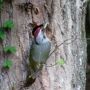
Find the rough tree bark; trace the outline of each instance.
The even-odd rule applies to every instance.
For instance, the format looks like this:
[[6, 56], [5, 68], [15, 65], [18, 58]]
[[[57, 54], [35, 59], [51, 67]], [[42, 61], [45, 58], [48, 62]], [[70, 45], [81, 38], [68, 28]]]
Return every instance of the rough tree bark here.
[[[28, 56], [31, 43], [31, 38], [32, 38], [31, 34], [32, 28], [31, 24], [35, 23], [39, 25], [40, 24], [46, 22], [50, 23], [49, 24], [47, 32], [48, 35], [52, 41], [52, 48], [51, 52], [56, 48], [57, 48], [54, 53], [50, 56], [47, 62], [47, 65], [44, 66], [41, 74], [33, 85], [27, 89], [25, 90], [85, 90], [86, 76], [86, 45], [85, 26], [85, 16], [86, 0], [14, 0], [10, 3], [6, 2], [8, 0], [5, 0], [4, 6], [1, 15], [0, 21], [1, 25], [5, 20], [9, 19], [13, 19], [14, 23], [15, 21], [15, 26], [13, 30], [8, 33], [5, 34], [7, 34], [7, 38], [0, 45], [0, 90], [19, 90], [24, 81], [25, 83], [26, 71], [25, 64], [28, 60]], [[17, 50], [16, 54], [14, 55], [10, 55], [8, 56], [3, 53], [3, 46], [10, 45], [8, 44], [16, 46]], [[12, 59], [13, 63], [13, 67], [7, 72], [6, 71], [2, 71], [2, 62], [3, 64], [5, 58], [9, 58]], [[48, 66], [55, 64], [59, 59], [62, 59], [66, 62], [61, 66], [62, 65], [57, 65], [49, 67]], [[62, 43], [63, 43], [59, 48], [58, 46]], [[68, 40], [65, 42], [63, 41]]]

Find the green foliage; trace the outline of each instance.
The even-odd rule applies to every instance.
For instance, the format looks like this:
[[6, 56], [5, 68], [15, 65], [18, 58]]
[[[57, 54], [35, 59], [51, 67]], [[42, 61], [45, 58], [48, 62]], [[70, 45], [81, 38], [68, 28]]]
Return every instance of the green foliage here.
[[16, 53], [16, 47], [12, 46], [6, 46], [5, 48], [4, 46], [4, 51], [5, 53], [9, 53], [13, 54]]
[[[4, 40], [6, 37], [5, 30], [11, 30], [14, 26], [14, 24], [13, 20], [6, 20], [0, 28], [0, 40]], [[3, 48], [3, 49], [5, 53], [9, 53], [14, 54], [16, 51], [16, 47], [12, 46], [7, 46]], [[13, 64], [12, 60], [8, 59], [5, 59], [3, 63], [3, 68], [8, 69], [10, 69], [11, 68]], [[0, 13], [1, 15], [1, 11], [3, 7], [4, 2], [4, 0], [0, 0]], [[10, 2], [12, 1], [10, 0], [5, 0], [5, 1]]]
[[14, 22], [12, 20], [8, 20], [3, 23], [3, 28], [8, 29], [12, 29], [14, 26]]
[[0, 0], [0, 3], [3, 3], [4, 1], [5, 0]]
[[6, 37], [6, 35], [3, 29], [1, 27], [0, 30], [0, 40], [4, 40]]
[[0, 10], [1, 10], [3, 6], [4, 0], [0, 0]]
[[13, 63], [10, 59], [6, 59], [3, 64], [3, 68], [10, 69], [12, 67]]
[[56, 64], [62, 65], [66, 64], [65, 63], [64, 59], [61, 59], [57, 61]]

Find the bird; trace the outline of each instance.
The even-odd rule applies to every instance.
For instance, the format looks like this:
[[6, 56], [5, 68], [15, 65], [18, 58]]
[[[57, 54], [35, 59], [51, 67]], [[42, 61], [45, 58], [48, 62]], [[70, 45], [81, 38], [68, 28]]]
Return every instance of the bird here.
[[42, 69], [44, 64], [45, 64], [49, 56], [51, 48], [51, 42], [49, 38], [47, 36], [45, 31], [46, 31], [47, 24], [46, 26], [46, 24], [43, 24], [39, 25], [33, 28], [32, 33], [33, 37], [34, 35], [34, 40], [33, 38], [32, 44], [30, 49], [29, 60], [29, 65], [28, 66], [29, 70], [26, 78], [25, 87], [29, 87], [30, 86], [34, 83], [37, 77], [37, 76]]

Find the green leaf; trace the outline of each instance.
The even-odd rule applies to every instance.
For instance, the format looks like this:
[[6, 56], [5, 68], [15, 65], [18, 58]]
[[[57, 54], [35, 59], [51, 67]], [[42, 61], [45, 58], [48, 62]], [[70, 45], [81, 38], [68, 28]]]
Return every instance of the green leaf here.
[[66, 64], [65, 63], [64, 59], [61, 59], [57, 61], [56, 64], [62, 65]]
[[[2, 10], [3, 6], [3, 4], [0, 4], [0, 11]], [[1, 13], [2, 12], [0, 12], [0, 13]]]
[[6, 35], [3, 29], [1, 27], [0, 30], [0, 40], [4, 40], [6, 37]]
[[4, 0], [0, 0], [0, 4], [4, 2]]
[[0, 11], [2, 9], [4, 0], [0, 0]]
[[14, 26], [14, 24], [12, 20], [8, 20], [4, 22], [3, 27], [7, 29], [12, 29]]
[[16, 53], [16, 47], [12, 46], [7, 46], [5, 47], [4, 48], [4, 52], [7, 53], [12, 53], [12, 54]]
[[3, 67], [6, 68], [10, 69], [12, 67], [13, 63], [10, 59], [6, 59], [3, 64]]

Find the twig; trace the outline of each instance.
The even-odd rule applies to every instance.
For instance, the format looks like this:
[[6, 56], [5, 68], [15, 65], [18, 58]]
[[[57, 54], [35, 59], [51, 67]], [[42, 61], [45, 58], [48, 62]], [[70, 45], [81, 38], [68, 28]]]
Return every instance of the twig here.
[[44, 64], [47, 66], [45, 67], [52, 67], [58, 64], [56, 62], [55, 64], [49, 65]]
[[[64, 40], [60, 45], [59, 45], [50, 53], [49, 57], [62, 45], [66, 42], [72, 39], [72, 38]], [[67, 44], [70, 44], [76, 40], [77, 39], [77, 35], [74, 40], [73, 40], [69, 43]]]
[[[53, 50], [50, 54], [48, 58], [55, 52], [58, 48], [66, 42], [72, 39], [70, 38], [71, 39], [67, 39], [64, 41]], [[52, 67], [58, 64], [56, 63], [52, 65], [46, 65], [45, 63], [46, 67]], [[76, 36], [74, 40], [73, 40], [69, 43], [67, 44], [70, 44], [76, 40], [77, 38]]]

